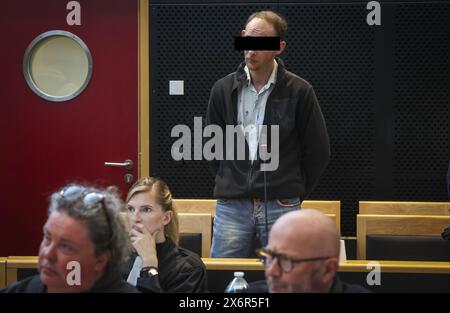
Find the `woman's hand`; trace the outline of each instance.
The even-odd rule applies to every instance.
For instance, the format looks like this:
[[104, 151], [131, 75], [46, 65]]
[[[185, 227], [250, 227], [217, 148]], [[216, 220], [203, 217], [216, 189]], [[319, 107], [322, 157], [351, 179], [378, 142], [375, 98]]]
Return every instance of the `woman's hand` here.
[[136, 251], [143, 260], [143, 267], [147, 267], [149, 266], [158, 268], [158, 262], [156, 248], [156, 242], [155, 238], [159, 232], [159, 229], [152, 234], [146, 229], [144, 225], [140, 224], [134, 224], [130, 232], [130, 238], [133, 246]]

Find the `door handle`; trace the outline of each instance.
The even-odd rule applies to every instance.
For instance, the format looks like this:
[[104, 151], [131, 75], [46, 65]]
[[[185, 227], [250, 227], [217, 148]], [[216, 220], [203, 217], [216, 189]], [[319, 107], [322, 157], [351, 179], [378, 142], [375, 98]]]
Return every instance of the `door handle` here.
[[133, 169], [133, 165], [134, 165], [133, 161], [128, 159], [129, 160], [124, 160], [126, 161], [122, 163], [106, 162], [104, 164], [105, 166], [116, 167], [124, 167], [129, 170]]

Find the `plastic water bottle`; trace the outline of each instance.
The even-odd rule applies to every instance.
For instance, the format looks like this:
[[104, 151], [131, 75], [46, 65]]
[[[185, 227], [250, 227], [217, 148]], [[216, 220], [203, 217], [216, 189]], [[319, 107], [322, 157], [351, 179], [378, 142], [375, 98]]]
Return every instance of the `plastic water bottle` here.
[[242, 291], [243, 290], [248, 289], [249, 286], [247, 282], [244, 278], [244, 272], [234, 272], [234, 278], [228, 285], [225, 291], [227, 293], [237, 293]]

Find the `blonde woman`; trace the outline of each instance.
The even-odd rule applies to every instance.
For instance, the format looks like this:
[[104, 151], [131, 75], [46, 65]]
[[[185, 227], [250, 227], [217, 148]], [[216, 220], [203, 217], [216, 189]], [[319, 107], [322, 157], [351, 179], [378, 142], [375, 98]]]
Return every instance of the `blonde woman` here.
[[178, 246], [179, 235], [177, 214], [172, 204], [172, 195], [166, 183], [159, 179], [151, 177], [145, 177], [136, 182], [131, 188], [127, 196], [127, 209], [128, 221], [130, 229], [129, 233], [131, 241], [135, 251], [131, 256], [128, 263], [123, 267], [123, 276], [128, 282], [142, 292], [178, 292], [182, 293], [207, 292], [206, 270], [204, 264], [196, 254]]

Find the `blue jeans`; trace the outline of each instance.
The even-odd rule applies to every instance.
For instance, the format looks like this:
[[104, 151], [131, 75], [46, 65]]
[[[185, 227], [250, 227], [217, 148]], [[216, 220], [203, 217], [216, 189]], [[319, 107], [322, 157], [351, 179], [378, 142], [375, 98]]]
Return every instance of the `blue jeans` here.
[[[211, 252], [211, 257], [216, 258], [249, 258], [253, 253], [252, 252], [255, 232], [258, 236], [262, 247], [266, 247], [268, 238], [266, 231], [266, 224], [264, 202], [257, 199], [238, 199], [228, 200], [218, 199], [215, 213], [213, 229], [213, 238]], [[271, 200], [267, 201], [267, 218], [268, 232], [279, 217], [288, 212], [295, 210], [300, 209], [300, 198], [295, 198]]]

